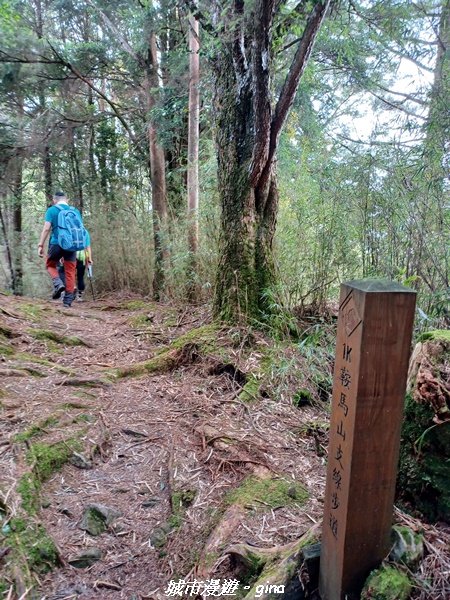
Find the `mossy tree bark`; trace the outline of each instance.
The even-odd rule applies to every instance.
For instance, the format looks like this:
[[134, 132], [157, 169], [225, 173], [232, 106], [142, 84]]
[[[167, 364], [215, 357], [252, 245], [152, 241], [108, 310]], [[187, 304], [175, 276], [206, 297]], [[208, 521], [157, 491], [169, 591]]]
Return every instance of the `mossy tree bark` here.
[[212, 18], [216, 33], [220, 38], [215, 69], [215, 108], [217, 120], [218, 169], [219, 189], [222, 210], [220, 258], [216, 284], [215, 315], [229, 321], [260, 317], [270, 310], [266, 292], [276, 281], [273, 247], [278, 208], [278, 191], [275, 165], [279, 136], [284, 125], [321, 24], [331, 1], [326, 0], [315, 3], [305, 21], [303, 33], [276, 105], [271, 105], [271, 79], [274, 55], [273, 32], [274, 20], [280, 4], [274, 0], [257, 0], [247, 6], [241, 0], [231, 3], [221, 0], [214, 0]]

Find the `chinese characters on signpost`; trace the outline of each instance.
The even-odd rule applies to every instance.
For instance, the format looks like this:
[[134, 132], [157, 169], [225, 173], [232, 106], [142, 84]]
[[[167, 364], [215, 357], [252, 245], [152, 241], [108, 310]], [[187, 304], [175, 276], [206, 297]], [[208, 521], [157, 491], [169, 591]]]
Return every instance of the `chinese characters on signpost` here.
[[321, 553], [320, 589], [322, 600], [343, 600], [347, 594], [358, 590], [370, 570], [379, 564], [387, 552], [390, 534], [404, 395], [415, 305], [415, 292], [396, 283], [371, 280], [343, 283], [341, 291], [333, 387], [333, 393]]

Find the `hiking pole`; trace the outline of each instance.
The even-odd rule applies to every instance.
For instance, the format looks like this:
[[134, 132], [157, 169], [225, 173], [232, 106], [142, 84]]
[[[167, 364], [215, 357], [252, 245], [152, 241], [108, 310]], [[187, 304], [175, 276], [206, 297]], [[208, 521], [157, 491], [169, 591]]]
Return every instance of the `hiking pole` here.
[[93, 299], [95, 302], [95, 297], [93, 285], [92, 276], [92, 266], [90, 263], [87, 268], [88, 278], [90, 282], [91, 291], [92, 293]]

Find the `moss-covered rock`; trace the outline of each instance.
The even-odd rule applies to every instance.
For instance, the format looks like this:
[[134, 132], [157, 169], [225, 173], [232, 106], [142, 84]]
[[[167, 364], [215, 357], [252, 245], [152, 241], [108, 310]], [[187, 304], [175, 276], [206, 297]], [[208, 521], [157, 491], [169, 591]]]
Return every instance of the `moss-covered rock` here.
[[257, 508], [268, 509], [266, 507], [277, 508], [294, 504], [302, 504], [308, 499], [308, 492], [301, 484], [280, 479], [260, 479], [251, 475], [237, 488], [228, 493], [225, 500], [229, 504], [236, 504], [252, 508]]
[[419, 339], [420, 342], [429, 341], [437, 341], [450, 342], [450, 330], [435, 330], [422, 333]]
[[416, 567], [423, 555], [424, 549], [424, 537], [422, 533], [415, 532], [408, 527], [399, 525], [394, 525], [391, 531], [391, 543], [392, 547], [388, 558], [393, 562], [405, 564], [408, 568], [412, 569]]
[[361, 600], [407, 600], [412, 590], [412, 583], [408, 576], [403, 572], [391, 566], [385, 566], [372, 572], [365, 583], [361, 596]]

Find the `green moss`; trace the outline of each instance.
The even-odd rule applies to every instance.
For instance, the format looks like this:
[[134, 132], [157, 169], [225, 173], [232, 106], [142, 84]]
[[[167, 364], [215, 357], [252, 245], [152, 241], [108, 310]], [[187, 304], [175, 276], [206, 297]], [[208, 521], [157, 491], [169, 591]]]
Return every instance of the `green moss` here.
[[25, 558], [29, 568], [38, 573], [44, 573], [50, 570], [55, 566], [59, 565], [60, 561], [57, 549], [52, 539], [50, 538], [42, 525], [27, 521], [21, 518], [15, 518], [10, 521], [11, 532], [7, 537], [7, 541], [11, 548], [13, 556], [13, 562], [22, 562]]
[[44, 313], [43, 309], [39, 305], [28, 303], [23, 303], [18, 306], [17, 310], [28, 319], [34, 321], [41, 321], [44, 317]]
[[32, 438], [44, 434], [46, 428], [54, 426], [58, 424], [58, 420], [55, 416], [51, 416], [38, 423], [34, 424], [28, 429], [26, 431], [16, 434], [13, 438], [13, 442], [21, 443], [27, 441]]
[[261, 378], [256, 375], [251, 375], [249, 379], [242, 389], [240, 393], [238, 398], [242, 401], [248, 403], [254, 402], [258, 400], [259, 396], [259, 392], [262, 384]]
[[450, 330], [435, 330], [431, 331], [425, 332], [421, 334], [418, 341], [422, 342], [427, 341], [439, 341], [450, 342]]
[[89, 347], [89, 344], [88, 344], [79, 338], [75, 336], [64, 336], [50, 330], [40, 329], [31, 329], [27, 331], [30, 335], [36, 339], [44, 341], [52, 341], [58, 344], [66, 345], [71, 346], [85, 346]]
[[198, 346], [200, 351], [206, 353], [211, 351], [216, 347], [217, 325], [206, 325], [206, 326], [192, 330], [181, 336], [171, 343], [166, 349], [155, 355], [152, 359], [132, 365], [108, 371], [107, 374], [112, 380], [119, 379], [126, 377], [134, 377], [147, 374], [166, 372], [176, 367], [179, 363], [179, 355], [174, 351], [181, 350], [190, 344]]
[[57, 364], [55, 363], [32, 354], [23, 352], [15, 354], [15, 360], [26, 362], [30, 362], [46, 366], [50, 368], [55, 369], [60, 372], [66, 374], [70, 375], [74, 375], [75, 371]]
[[298, 408], [307, 405], [311, 404], [313, 402], [313, 398], [311, 393], [310, 391], [305, 389], [301, 389], [295, 393], [292, 399], [292, 404]]
[[168, 350], [159, 354], [158, 354], [153, 358], [147, 361], [129, 366], [116, 369], [108, 372], [111, 379], [119, 379], [127, 377], [136, 377], [142, 375], [168, 371], [174, 363], [173, 356]]
[[180, 527], [182, 522], [185, 510], [191, 505], [194, 500], [196, 495], [196, 491], [188, 489], [189, 490], [183, 490], [177, 491], [172, 494], [172, 514], [169, 518], [168, 522], [171, 528], [176, 528]]
[[133, 300], [129, 301], [126, 301], [120, 304], [121, 308], [123, 308], [127, 310], [133, 310], [150, 309], [152, 305], [150, 302], [147, 302], [143, 300]]
[[228, 493], [226, 499], [226, 504], [237, 504], [254, 508], [263, 508], [268, 506], [272, 508], [281, 507], [296, 504], [302, 504], [308, 499], [308, 493], [302, 485], [295, 482], [289, 482], [282, 479], [260, 479], [251, 475], [242, 483], [240, 487]]
[[361, 596], [361, 600], [407, 600], [412, 590], [412, 583], [408, 576], [403, 572], [391, 566], [386, 566], [372, 572], [366, 582]]
[[6, 337], [0, 334], [0, 355], [6, 356], [10, 356], [14, 354], [15, 350], [13, 346], [7, 341]]
[[30, 514], [34, 514], [40, 509], [40, 502], [41, 484], [38, 478], [32, 473], [27, 473], [21, 477], [18, 483], [17, 488], [18, 493], [21, 495], [22, 501], [22, 506], [25, 511]]
[[77, 423], [90, 423], [94, 421], [95, 419], [93, 416], [89, 414], [83, 413], [84, 414], [77, 415], [72, 421], [72, 423], [76, 424]]
[[175, 340], [170, 344], [170, 348], [180, 349], [181, 348], [189, 343], [195, 343], [205, 352], [212, 351], [217, 348], [217, 335], [220, 329], [217, 324], [213, 323], [201, 327], [190, 330]]
[[152, 324], [151, 320], [149, 319], [147, 315], [142, 314], [131, 317], [128, 321], [128, 322], [132, 328], [140, 329], [148, 327], [150, 327]]
[[62, 441], [55, 444], [48, 444], [37, 442], [32, 445], [28, 451], [26, 456], [28, 464], [33, 465], [33, 471], [41, 482], [47, 481], [50, 477], [66, 463], [67, 463], [75, 450], [79, 452], [83, 449], [79, 440], [72, 438], [65, 441]]

